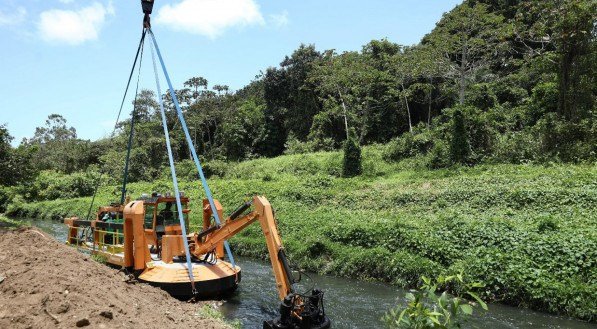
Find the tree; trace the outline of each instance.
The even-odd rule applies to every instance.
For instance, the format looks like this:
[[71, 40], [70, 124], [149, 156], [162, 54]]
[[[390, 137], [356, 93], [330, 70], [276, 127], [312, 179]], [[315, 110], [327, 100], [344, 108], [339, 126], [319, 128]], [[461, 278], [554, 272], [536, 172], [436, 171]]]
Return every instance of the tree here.
[[10, 143], [14, 138], [9, 134], [8, 130], [5, 124], [0, 126], [0, 185], [6, 185], [4, 186], [12, 185], [12, 174], [10, 168], [11, 159], [12, 155], [11, 152], [12, 148]]
[[50, 114], [45, 122], [45, 126], [36, 128], [34, 135], [31, 139], [24, 140], [24, 145], [30, 147], [34, 147], [38, 150], [35, 154], [34, 164], [41, 170], [47, 169], [51, 169], [66, 173], [71, 173], [86, 168], [87, 164], [83, 159], [88, 159], [89, 155], [86, 153], [89, 149], [78, 144], [89, 142], [77, 139], [76, 128], [67, 126], [67, 120], [62, 116], [58, 114]]
[[594, 109], [596, 85], [595, 76], [597, 72], [595, 65], [597, 58], [597, 47], [594, 42], [597, 35], [596, 15], [597, 9], [597, 2], [584, 0], [574, 0], [572, 1], [563, 1], [558, 8], [559, 19], [556, 25], [556, 41], [559, 58], [559, 69], [558, 74], [559, 94], [558, 107], [559, 113], [569, 120], [577, 122], [582, 118], [587, 118]]
[[[532, 59], [536, 58], [550, 64], [545, 70], [548, 75], [556, 77], [553, 82], [558, 83], [558, 93], [557, 112], [566, 119], [576, 122], [587, 117], [594, 106], [596, 68], [594, 64], [597, 60], [597, 50], [595, 44], [597, 33], [595, 26], [597, 7], [597, 2], [589, 0], [559, 0], [555, 1], [523, 1], [517, 6], [518, 10], [512, 20], [517, 44], [522, 45], [520, 52]], [[552, 81], [539, 81], [544, 84]]]
[[[365, 64], [361, 55], [356, 52], [346, 52], [339, 55], [332, 51], [328, 51], [323, 54], [322, 58], [318, 64], [310, 74], [309, 81], [315, 85], [319, 94], [323, 101], [323, 111], [328, 113], [323, 114], [321, 113], [315, 116], [324, 115], [332, 120], [335, 114], [337, 106], [339, 103], [345, 139], [349, 137], [349, 127], [354, 123], [363, 123], [362, 119], [358, 117], [360, 109], [366, 95], [366, 89], [363, 87], [368, 84], [369, 76], [368, 68]], [[310, 136], [319, 136], [318, 138], [328, 137], [337, 138], [335, 128], [330, 131], [314, 131], [313, 128], [321, 128], [322, 124], [316, 124], [314, 117], [314, 122], [311, 128]], [[329, 126], [336, 128], [333, 124]], [[358, 127], [362, 130], [364, 127]]]
[[67, 121], [62, 115], [56, 114], [52, 114], [48, 116], [45, 122], [45, 126], [36, 128], [33, 138], [29, 142], [42, 144], [54, 142], [61, 142], [77, 138], [76, 129], [73, 127], [67, 127]]
[[151, 90], [146, 89], [142, 89], [136, 97], [134, 104], [134, 108], [135, 120], [138, 122], [148, 122], [156, 119], [160, 122], [158, 113], [159, 109], [159, 105], [157, 101], [155, 93]]
[[509, 31], [503, 23], [503, 16], [488, 12], [486, 4], [465, 2], [443, 16], [432, 33], [423, 38], [423, 44], [428, 44], [442, 53], [442, 57], [438, 58], [441, 62], [446, 78], [453, 80], [457, 90], [457, 98], [460, 105], [465, 104], [465, 95], [469, 84], [476, 82], [478, 72], [488, 67], [491, 58], [496, 52], [496, 48], [503, 44], [504, 35]]
[[192, 97], [195, 99], [199, 97], [199, 87], [204, 87], [202, 88], [207, 89], [208, 83], [207, 79], [206, 79], [202, 77], [195, 77], [188, 79], [184, 84], [184, 86], [186, 86], [190, 88], [193, 88], [193, 92]]
[[408, 99], [411, 94], [412, 89], [406, 89], [408, 85], [412, 84], [415, 79], [416, 72], [414, 69], [416, 60], [412, 55], [412, 51], [407, 47], [401, 47], [401, 51], [391, 57], [392, 64], [392, 73], [395, 77], [396, 81], [399, 101], [403, 100], [406, 110], [408, 120], [409, 132], [412, 133], [413, 127], [411, 112]]
[[221, 85], [217, 84], [218, 85], [215, 85], [211, 88], [214, 89], [218, 94], [218, 96], [221, 96], [221, 93], [224, 92], [224, 94], [227, 94], [229, 89], [229, 86], [225, 85]]
[[413, 95], [419, 95], [423, 96], [416, 101], [427, 104], [426, 119], [426, 124], [429, 129], [431, 125], [432, 111], [433, 105], [443, 101], [446, 97], [446, 93], [442, 92], [439, 87], [444, 80], [444, 74], [442, 66], [441, 51], [428, 45], [418, 45], [413, 47], [410, 55], [413, 74], [417, 80], [409, 87]]
[[313, 117], [321, 110], [321, 104], [315, 90], [315, 86], [307, 80], [309, 75], [322, 55], [311, 45], [301, 45], [291, 55], [286, 57], [280, 64], [280, 68], [269, 68], [264, 76], [266, 104], [268, 112], [282, 114], [284, 118], [279, 122], [271, 122], [277, 125], [282, 124], [284, 132], [280, 131], [284, 138], [278, 142], [282, 147], [275, 147], [277, 154], [281, 154], [288, 133], [293, 133], [299, 140], [304, 141], [307, 137], [312, 124]]
[[396, 88], [396, 77], [391, 73], [392, 64], [392, 57], [399, 53], [401, 48], [400, 45], [391, 42], [386, 39], [374, 40], [363, 46], [362, 53], [363, 61], [367, 62], [367, 67], [369, 78], [369, 83], [363, 87], [366, 88], [366, 96], [362, 105], [363, 111], [362, 117], [363, 123], [363, 128], [360, 134], [360, 140], [370, 143], [375, 142], [384, 143], [389, 141], [398, 134], [408, 130], [408, 120], [407, 115], [403, 115], [407, 111], [400, 111], [401, 107], [397, 101]]
[[223, 123], [223, 130], [222, 135], [225, 136], [223, 143], [227, 159], [236, 160], [241, 160], [256, 154], [258, 150], [256, 143], [259, 136], [261, 136], [265, 127], [264, 106], [253, 99], [249, 99], [240, 104], [235, 110], [234, 114], [230, 119]]
[[28, 147], [24, 145], [14, 148], [10, 144], [13, 139], [5, 125], [0, 125], [0, 186], [13, 186], [29, 182], [37, 175], [37, 171], [35, 168], [35, 163], [33, 157], [37, 151], [37, 147]]

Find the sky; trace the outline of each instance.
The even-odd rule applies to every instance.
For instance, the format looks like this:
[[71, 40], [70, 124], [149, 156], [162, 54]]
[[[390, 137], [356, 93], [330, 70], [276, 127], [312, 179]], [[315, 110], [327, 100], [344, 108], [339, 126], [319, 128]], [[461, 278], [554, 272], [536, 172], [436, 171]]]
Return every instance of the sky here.
[[[204, 76], [211, 85], [224, 84], [235, 90], [247, 84], [268, 67], [277, 65], [302, 43], [315, 45], [318, 50], [334, 49], [338, 52], [357, 50], [373, 39], [386, 38], [392, 42], [409, 45], [418, 43], [423, 36], [431, 31], [443, 13], [455, 7], [461, 0], [256, 0], [155, 0], [152, 18], [152, 27], [175, 89], [180, 88], [189, 77]], [[109, 135], [113, 127], [142, 29], [142, 14], [139, 0], [0, 0], [0, 124], [6, 124], [16, 146], [24, 137], [32, 137], [36, 127], [43, 125], [48, 115], [55, 113], [63, 115], [71, 126], [75, 127], [79, 138], [95, 140]], [[156, 89], [148, 50], [142, 68], [140, 88]], [[128, 114], [132, 109], [130, 95], [123, 113]]]

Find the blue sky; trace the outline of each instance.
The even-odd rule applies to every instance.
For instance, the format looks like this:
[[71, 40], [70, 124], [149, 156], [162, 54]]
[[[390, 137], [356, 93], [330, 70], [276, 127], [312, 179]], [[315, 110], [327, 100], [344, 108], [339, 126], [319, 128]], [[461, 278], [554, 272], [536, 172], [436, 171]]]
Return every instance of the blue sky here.
[[[6, 123], [17, 145], [23, 137], [31, 137], [36, 127], [42, 125], [50, 113], [61, 113], [75, 127], [80, 138], [95, 140], [108, 135], [114, 122], [141, 30], [142, 15], [139, 0], [0, 0], [0, 124]], [[182, 87], [183, 82], [193, 76], [204, 76], [211, 84], [227, 84], [233, 89], [241, 88], [267, 67], [276, 65], [302, 43], [314, 43], [318, 49], [358, 50], [370, 40], [384, 38], [402, 44], [415, 44], [432, 29], [443, 13], [453, 8], [461, 0], [373, 0], [367, 1], [337, 0], [156, 0], [152, 17], [153, 29], [175, 87]], [[141, 87], [155, 89], [148, 55], [143, 64]], [[128, 100], [125, 114], [132, 109]]]

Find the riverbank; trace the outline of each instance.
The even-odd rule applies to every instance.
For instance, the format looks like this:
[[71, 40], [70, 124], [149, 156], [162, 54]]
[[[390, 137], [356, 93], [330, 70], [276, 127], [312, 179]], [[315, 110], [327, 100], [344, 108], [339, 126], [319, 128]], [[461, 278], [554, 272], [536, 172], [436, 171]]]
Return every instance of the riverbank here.
[[89, 326], [95, 328], [128, 328], [132, 327], [163, 328], [178, 326], [196, 326], [213, 329], [232, 328], [221, 320], [208, 318], [201, 304], [190, 304], [176, 300], [160, 289], [143, 284], [130, 284], [123, 281], [124, 275], [116, 270], [94, 261], [89, 257], [57, 241], [52, 237], [34, 228], [25, 227], [12, 230], [0, 229], [0, 264], [0, 328], [68, 328]]
[[26, 225], [21, 221], [17, 219], [12, 219], [7, 217], [3, 214], [0, 214], [0, 230], [4, 229], [5, 230], [11, 230], [18, 229], [24, 226]]
[[[349, 179], [336, 177], [341, 155], [337, 152], [288, 156], [250, 161], [219, 169], [219, 177], [212, 177], [209, 185], [228, 213], [251, 194], [265, 194], [275, 208], [283, 240], [292, 260], [303, 268], [324, 274], [387, 282], [406, 287], [416, 286], [421, 275], [433, 277], [441, 273], [454, 273], [462, 269], [473, 279], [486, 285], [485, 300], [570, 316], [591, 321], [597, 320], [597, 172], [596, 166], [564, 165], [543, 166], [527, 165], [483, 165], [472, 168], [457, 168], [429, 171], [404, 163], [396, 165], [384, 162], [378, 154], [365, 150], [365, 176]], [[90, 197], [33, 203], [15, 202], [8, 207], [12, 215], [32, 217], [56, 217], [75, 214], [86, 215]], [[267, 254], [259, 228], [255, 225], [231, 240], [235, 253], [262, 258]], [[155, 191], [169, 191], [170, 181], [131, 184], [129, 190], [134, 196]], [[201, 198], [198, 181], [182, 181], [181, 188], [196, 202]], [[96, 205], [114, 201], [116, 186], [103, 188], [97, 198]], [[192, 205], [192, 222], [199, 225], [200, 201]]]
[[[309, 289], [314, 285], [325, 291], [325, 311], [333, 320], [334, 328], [350, 329], [379, 328], [383, 327], [381, 319], [387, 310], [407, 303], [406, 295], [409, 291], [385, 283], [373, 282], [329, 276], [321, 276], [311, 272], [303, 276], [302, 282], [295, 287], [300, 291]], [[244, 329], [260, 329], [263, 320], [277, 317], [279, 300], [275, 288], [275, 282], [269, 260], [261, 260], [237, 255], [234, 260], [243, 270], [243, 279], [236, 292], [218, 303], [217, 311], [211, 306], [201, 307], [202, 312], [207, 311], [206, 315], [223, 317]], [[544, 328], [557, 329], [593, 329], [594, 325], [574, 319], [526, 309], [506, 306], [498, 304], [490, 304], [488, 312], [476, 312], [467, 324], [467, 328], [509, 329], [513, 328], [528, 329]], [[58, 221], [43, 219], [22, 219], [24, 223], [37, 228], [53, 236], [60, 242], [66, 238], [67, 232], [66, 226]]]

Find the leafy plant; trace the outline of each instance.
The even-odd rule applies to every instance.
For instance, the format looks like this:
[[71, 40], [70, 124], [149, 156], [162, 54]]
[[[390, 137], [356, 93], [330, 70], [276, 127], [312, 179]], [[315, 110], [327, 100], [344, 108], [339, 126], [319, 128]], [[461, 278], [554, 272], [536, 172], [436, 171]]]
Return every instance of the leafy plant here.
[[[434, 328], [442, 329], [449, 328], [460, 328], [465, 321], [473, 314], [473, 307], [478, 305], [484, 310], [488, 309], [486, 303], [473, 291], [484, 286], [479, 283], [469, 283], [465, 281], [462, 272], [452, 276], [439, 276], [436, 280], [432, 280], [424, 276], [420, 277], [423, 282], [420, 289], [408, 293], [406, 297], [408, 301], [407, 307], [401, 310], [399, 307], [390, 311], [382, 318], [388, 328], [415, 328], [419, 329]], [[455, 284], [459, 286], [459, 290], [462, 292], [461, 296], [451, 296], [445, 291], [438, 295], [438, 290], [442, 287]], [[476, 304], [470, 300], [476, 301]]]
[[213, 305], [209, 304], [204, 304], [199, 310], [197, 314], [198, 315], [203, 318], [209, 319], [213, 319], [218, 320], [226, 324], [229, 328], [238, 329], [242, 328], [241, 322], [237, 319], [233, 321], [226, 321], [223, 314]]
[[427, 128], [420, 127], [416, 127], [416, 130], [411, 133], [406, 133], [387, 144], [383, 154], [384, 161], [399, 161], [403, 159], [419, 155], [424, 155], [433, 147], [433, 137]]
[[91, 259], [97, 262], [104, 264], [106, 264], [107, 260], [107, 257], [105, 255], [99, 254], [92, 254], [91, 257]]

